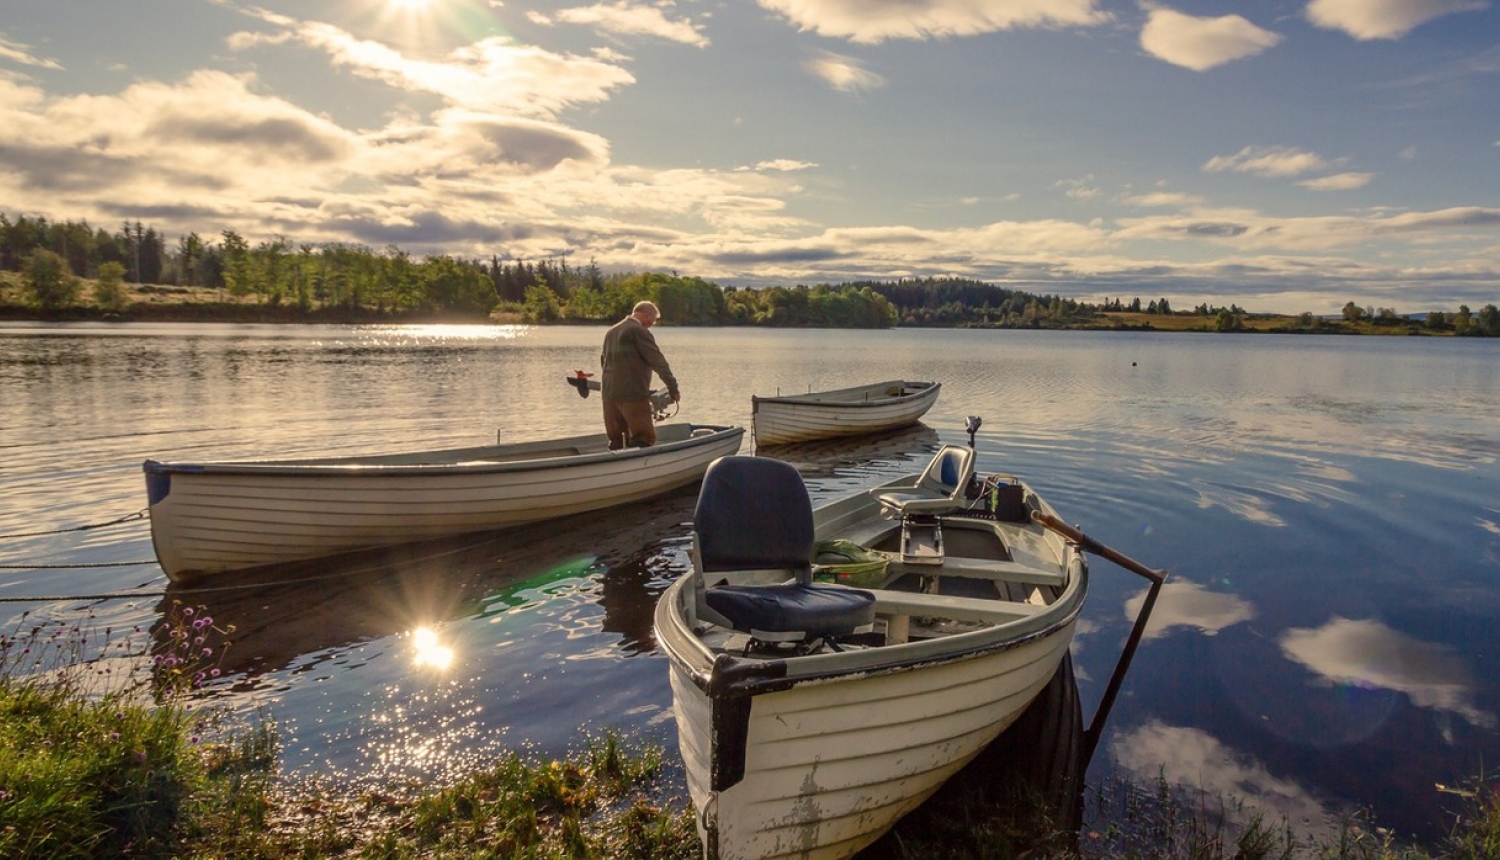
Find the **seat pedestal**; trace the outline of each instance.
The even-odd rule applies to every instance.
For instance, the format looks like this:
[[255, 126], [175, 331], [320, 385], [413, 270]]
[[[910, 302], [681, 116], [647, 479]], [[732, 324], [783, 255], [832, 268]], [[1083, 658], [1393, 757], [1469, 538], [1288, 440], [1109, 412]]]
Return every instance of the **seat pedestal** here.
[[917, 564], [940, 565], [944, 559], [944, 551], [940, 519], [935, 517], [915, 515], [909, 515], [903, 518], [900, 549], [902, 563]]

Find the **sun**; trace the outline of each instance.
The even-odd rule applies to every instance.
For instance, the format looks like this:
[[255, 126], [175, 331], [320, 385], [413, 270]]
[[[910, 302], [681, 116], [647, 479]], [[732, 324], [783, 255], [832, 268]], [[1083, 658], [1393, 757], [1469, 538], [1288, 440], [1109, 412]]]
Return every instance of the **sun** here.
[[423, 10], [431, 4], [432, 0], [386, 0], [388, 6], [394, 10], [401, 11], [419, 11]]

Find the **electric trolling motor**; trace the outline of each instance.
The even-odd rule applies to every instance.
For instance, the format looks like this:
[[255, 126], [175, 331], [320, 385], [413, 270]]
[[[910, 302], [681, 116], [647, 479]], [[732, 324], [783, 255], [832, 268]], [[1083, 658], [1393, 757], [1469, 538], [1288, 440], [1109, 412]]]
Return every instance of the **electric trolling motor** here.
[[[675, 405], [668, 390], [663, 389], [651, 391], [649, 397], [654, 420], [660, 422], [676, 414], [675, 410], [669, 414], [667, 410]], [[572, 376], [565, 376], [565, 382], [572, 386], [582, 398], [588, 398], [590, 391], [597, 391], [601, 389], [601, 382], [592, 378], [594, 374], [577, 369]]]

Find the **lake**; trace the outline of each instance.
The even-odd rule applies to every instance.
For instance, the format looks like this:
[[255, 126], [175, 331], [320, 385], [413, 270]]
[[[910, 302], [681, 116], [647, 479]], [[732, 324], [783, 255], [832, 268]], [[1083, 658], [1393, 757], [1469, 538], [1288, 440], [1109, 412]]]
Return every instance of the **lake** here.
[[[1308, 826], [1362, 806], [1402, 836], [1431, 841], [1446, 831], [1458, 800], [1447, 791], [1500, 759], [1500, 342], [1469, 339], [937, 330], [864, 331], [688, 329], [654, 329], [683, 386], [679, 420], [750, 425], [750, 394], [788, 394], [897, 378], [941, 381], [942, 395], [921, 426], [877, 439], [813, 445], [784, 456], [802, 469], [816, 503], [918, 468], [940, 442], [966, 442], [965, 416], [981, 416], [978, 468], [1020, 473], [1086, 534], [1170, 575], [1090, 767], [1089, 782], [1120, 775], [1230, 798]], [[0, 323], [0, 630], [47, 623], [109, 629], [116, 655], [144, 653], [152, 628], [177, 600], [236, 628], [219, 677], [201, 695], [241, 714], [268, 712], [281, 729], [285, 773], [354, 782], [411, 776], [438, 783], [512, 749], [562, 755], [588, 732], [616, 728], [676, 750], [666, 666], [651, 633], [655, 597], [686, 568], [692, 491], [608, 513], [299, 568], [192, 591], [169, 585], [155, 562], [145, 519], [86, 529], [145, 509], [142, 460], [279, 457], [472, 445], [600, 430], [599, 400], [581, 399], [560, 377], [597, 366], [603, 328], [573, 327]], [[1144, 591], [1144, 580], [1095, 558], [1091, 593], [1072, 652], [1085, 721], [1095, 713]]]

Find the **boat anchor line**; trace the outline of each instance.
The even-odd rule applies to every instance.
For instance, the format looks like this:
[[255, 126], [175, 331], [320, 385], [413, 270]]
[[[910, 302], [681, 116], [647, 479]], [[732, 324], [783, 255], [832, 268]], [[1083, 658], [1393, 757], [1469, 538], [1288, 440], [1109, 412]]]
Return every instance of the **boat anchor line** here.
[[1166, 570], [1153, 569], [1088, 536], [1078, 529], [1053, 516], [1040, 511], [1031, 511], [1032, 520], [1059, 533], [1082, 548], [1150, 581], [1150, 587], [1095, 714], [1084, 733], [1083, 766], [1088, 767], [1127, 671], [1142, 638], [1160, 590], [1168, 575]]
[[10, 564], [0, 564], [0, 569], [15, 570], [45, 570], [103, 568], [148, 565], [158, 564], [155, 559], [86, 563], [58, 563], [54, 564], [42, 563]]
[[126, 592], [74, 595], [47, 595], [12, 597], [0, 597], [0, 603], [29, 603], [40, 602], [44, 603], [90, 601], [123, 600], [145, 598], [160, 598], [166, 595], [166, 591], [155, 591], [151, 592]]
[[86, 524], [58, 529], [18, 533], [0, 535], [0, 539], [7, 539], [40, 536], [95, 529], [124, 523], [146, 518], [150, 509], [145, 508], [128, 515], [104, 522]]

